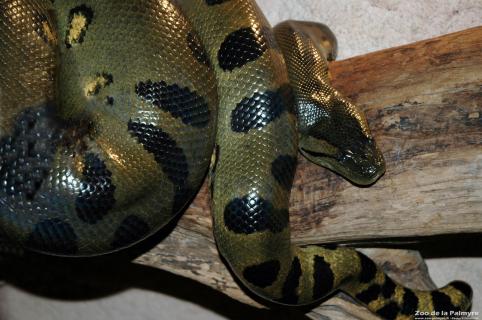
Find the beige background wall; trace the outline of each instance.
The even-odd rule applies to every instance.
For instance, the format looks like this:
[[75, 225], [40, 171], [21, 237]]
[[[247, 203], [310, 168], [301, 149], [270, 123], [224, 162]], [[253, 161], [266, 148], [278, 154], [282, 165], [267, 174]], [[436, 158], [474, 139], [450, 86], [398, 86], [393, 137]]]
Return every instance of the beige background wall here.
[[[376, 50], [407, 43], [455, 31], [482, 24], [482, 0], [431, 0], [427, 1], [411, 0], [400, 1], [390, 0], [257, 0], [263, 10], [273, 24], [284, 19], [295, 19], [320, 21], [330, 26], [338, 37], [339, 45], [339, 58], [345, 58]], [[126, 279], [145, 277], [144, 281], [150, 284], [139, 286], [147, 289], [130, 288], [126, 289], [113, 289], [108, 295], [88, 299], [84, 298], [67, 301], [37, 296], [9, 286], [0, 287], [0, 320], [24, 320], [33, 319], [44, 320], [131, 319], [255, 319], [270, 319], [276, 315], [264, 313], [240, 305], [197, 284], [163, 272], [152, 274], [141, 269], [133, 270], [119, 270], [125, 273]], [[435, 254], [432, 249], [424, 251], [431, 256], [442, 256], [442, 258], [432, 258], [428, 262], [431, 273], [436, 283], [441, 285], [456, 278], [466, 280], [475, 286], [474, 311], [482, 311], [482, 261], [480, 257], [466, 258], [447, 258], [453, 255], [473, 254], [474, 250], [464, 250], [465, 244], [480, 248], [480, 237], [466, 241], [459, 241], [444, 253], [440, 254], [440, 246], [445, 246], [446, 242], [435, 242]], [[291, 318], [285, 315], [276, 318]]]

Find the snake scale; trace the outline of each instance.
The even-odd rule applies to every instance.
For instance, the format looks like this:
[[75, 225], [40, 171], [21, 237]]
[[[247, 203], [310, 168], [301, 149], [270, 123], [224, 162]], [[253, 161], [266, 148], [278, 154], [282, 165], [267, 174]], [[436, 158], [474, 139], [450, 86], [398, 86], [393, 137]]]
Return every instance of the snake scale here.
[[271, 28], [254, 1], [248, 0], [0, 0], [0, 233], [10, 242], [43, 253], [66, 256], [90, 256], [116, 251], [138, 242], [160, 229], [187, 205], [199, 188], [207, 172], [210, 180], [215, 238], [220, 252], [233, 272], [246, 287], [266, 300], [289, 305], [305, 305], [318, 301], [335, 290], [344, 290], [384, 319], [413, 319], [416, 311], [469, 310], [471, 302], [471, 288], [458, 280], [435, 291], [418, 291], [405, 288], [391, 280], [366, 256], [350, 248], [331, 246], [294, 246], [290, 244], [288, 201], [296, 164], [298, 150], [314, 163], [324, 166], [361, 185], [371, 184], [384, 173], [384, 160], [371, 135], [364, 115], [330, 85], [327, 61], [336, 57], [336, 41], [332, 33], [322, 24], [288, 21]]

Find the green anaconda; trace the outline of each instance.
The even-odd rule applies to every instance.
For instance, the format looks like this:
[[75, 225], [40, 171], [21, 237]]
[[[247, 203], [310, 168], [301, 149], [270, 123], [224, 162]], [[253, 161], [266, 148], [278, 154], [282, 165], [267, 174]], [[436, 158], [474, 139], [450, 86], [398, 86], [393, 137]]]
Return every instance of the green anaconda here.
[[384, 173], [384, 160], [371, 135], [364, 115], [330, 86], [327, 61], [336, 57], [336, 40], [324, 25], [289, 21], [271, 28], [253, 0], [0, 0], [0, 234], [11, 243], [46, 254], [69, 256], [98, 255], [122, 249], [140, 241], [166, 225], [194, 196], [209, 170], [215, 236], [220, 253], [243, 284], [264, 299], [285, 305], [306, 305], [322, 299], [335, 290], [343, 290], [385, 319], [414, 319], [415, 311], [452, 310], [469, 310], [471, 302], [471, 288], [459, 280], [435, 291], [418, 291], [405, 288], [391, 280], [366, 256], [350, 248], [330, 246], [294, 246], [290, 244], [289, 213], [289, 195], [299, 151], [314, 163], [324, 166], [361, 185], [371, 184]]

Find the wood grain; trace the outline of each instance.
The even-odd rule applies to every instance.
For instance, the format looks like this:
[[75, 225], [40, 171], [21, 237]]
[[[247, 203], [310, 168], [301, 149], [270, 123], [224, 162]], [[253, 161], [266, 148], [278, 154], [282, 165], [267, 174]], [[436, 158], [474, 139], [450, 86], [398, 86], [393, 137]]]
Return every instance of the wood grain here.
[[[374, 135], [386, 158], [388, 172], [371, 188], [358, 188], [329, 171], [312, 164], [300, 157], [294, 184], [292, 190], [290, 216], [293, 242], [301, 244], [336, 242], [378, 241], [388, 239], [466, 232], [482, 232], [482, 26], [429, 40], [332, 63], [331, 72], [334, 86], [354, 100], [365, 111]], [[205, 184], [172, 233], [152, 250], [136, 259], [136, 263], [157, 267], [201, 282], [242, 302], [261, 307], [240, 289], [219, 257], [212, 235], [208, 192]], [[428, 289], [433, 287], [422, 258], [415, 252], [377, 249], [366, 252], [397, 280], [413, 288]], [[340, 293], [307, 314], [311, 319], [374, 319], [372, 314]]]
[[[135, 262], [144, 265], [157, 268], [177, 274], [202, 283], [235, 299], [240, 302], [260, 308], [265, 308], [256, 298], [256, 300], [237, 284], [219, 256], [214, 241], [197, 233], [177, 227], [165, 240], [147, 253], [136, 259]], [[410, 287], [420, 289], [431, 289], [436, 288], [428, 274], [427, 268], [422, 257], [415, 251], [388, 249], [360, 249], [385, 270], [393, 279]], [[379, 319], [367, 309], [356, 303], [349, 296], [339, 293], [307, 313], [308, 317], [314, 319], [331, 319], [335, 320], [360, 319], [364, 320]]]
[[[387, 162], [387, 173], [371, 188], [359, 188], [326, 169], [313, 165], [300, 156], [291, 196], [290, 220], [294, 241], [301, 244], [395, 237], [405, 237], [465, 232], [480, 232], [482, 227], [482, 135], [482, 26], [433, 39], [332, 63], [330, 67], [334, 86], [347, 95], [365, 111], [371, 128]], [[211, 222], [208, 191], [205, 185], [180, 221], [180, 226], [211, 238]]]

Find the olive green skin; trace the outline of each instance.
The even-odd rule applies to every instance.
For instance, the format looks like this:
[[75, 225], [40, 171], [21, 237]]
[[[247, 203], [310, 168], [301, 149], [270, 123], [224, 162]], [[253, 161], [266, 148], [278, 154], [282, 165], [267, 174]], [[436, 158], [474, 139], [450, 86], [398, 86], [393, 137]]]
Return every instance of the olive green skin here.
[[200, 186], [211, 162], [210, 176], [214, 233], [220, 253], [244, 285], [263, 298], [280, 304], [297, 305], [311, 304], [340, 289], [366, 304], [369, 309], [388, 319], [413, 319], [416, 310], [423, 311], [456, 308], [467, 311], [471, 303], [470, 286], [456, 281], [434, 292], [410, 290], [394, 283], [367, 257], [350, 248], [291, 245], [288, 218], [289, 196], [298, 150], [309, 159], [338, 173], [354, 183], [364, 185], [374, 183], [384, 172], [383, 158], [372, 137], [363, 113], [329, 85], [327, 60], [336, 57], [336, 40], [324, 25], [290, 21], [277, 26], [273, 31], [255, 3], [250, 0], [202, 0], [80, 1], [0, 0], [0, 63], [0, 181], [4, 187], [0, 191], [0, 233], [14, 243], [48, 254], [72, 256], [98, 255], [122, 249], [140, 241], [165, 225], [188, 203]]

